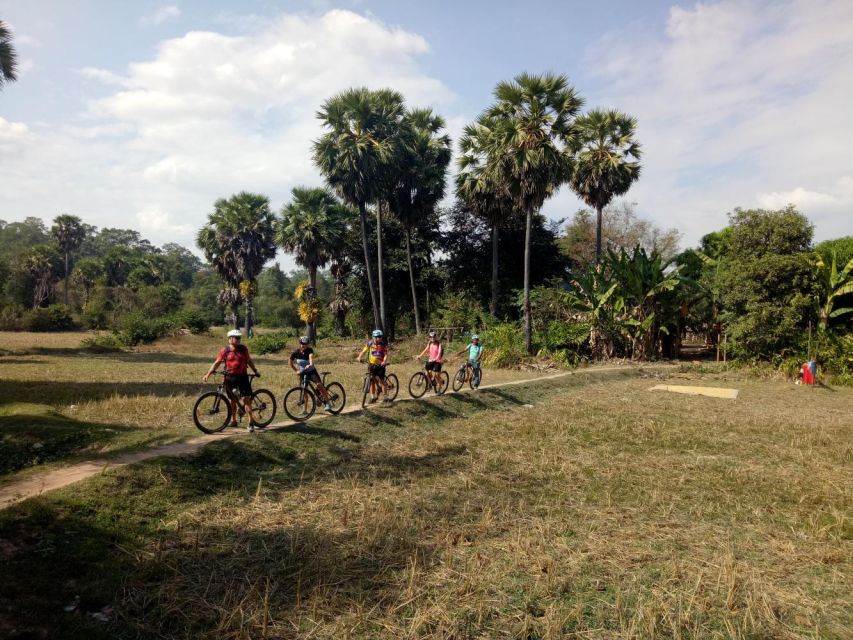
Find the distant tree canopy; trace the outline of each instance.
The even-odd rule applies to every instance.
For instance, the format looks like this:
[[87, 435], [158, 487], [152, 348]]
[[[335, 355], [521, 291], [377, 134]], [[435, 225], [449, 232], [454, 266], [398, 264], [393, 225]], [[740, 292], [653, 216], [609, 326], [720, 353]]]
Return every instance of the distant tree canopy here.
[[[648, 252], [657, 251], [665, 260], [669, 260], [678, 253], [681, 234], [675, 228], [663, 229], [648, 220], [639, 217], [631, 203], [619, 202], [604, 208], [602, 212], [602, 246], [617, 251], [621, 249], [630, 250], [638, 245]], [[564, 234], [559, 243], [564, 255], [576, 265], [587, 265], [595, 262], [596, 237], [596, 227], [595, 212], [581, 208], [566, 226]]]

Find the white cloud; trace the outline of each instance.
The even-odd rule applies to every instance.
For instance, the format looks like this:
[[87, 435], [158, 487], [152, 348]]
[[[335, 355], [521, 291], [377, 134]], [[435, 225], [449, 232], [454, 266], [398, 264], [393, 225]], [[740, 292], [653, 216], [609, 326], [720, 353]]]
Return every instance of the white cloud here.
[[331, 11], [320, 17], [286, 15], [240, 36], [195, 31], [161, 43], [152, 59], [131, 63], [122, 74], [89, 67], [79, 73], [98, 84], [99, 98], [90, 100], [85, 113], [69, 116], [69, 120], [51, 128], [0, 120], [0, 168], [10, 187], [0, 190], [0, 218], [34, 215], [51, 218], [61, 211], [72, 211], [97, 226], [127, 226], [141, 229], [154, 243], [178, 241], [192, 248], [195, 232], [203, 223], [215, 200], [245, 189], [268, 194], [275, 208], [287, 201], [292, 186], [323, 182], [311, 161], [311, 144], [322, 132], [315, 113], [325, 99], [351, 86], [393, 87], [403, 92], [409, 105], [445, 107], [455, 99], [449, 88], [420, 70], [418, 58], [429, 50], [424, 38], [347, 11]]
[[794, 201], [816, 224], [817, 238], [852, 233], [851, 198], [842, 197], [839, 186], [853, 167], [853, 133], [847, 114], [853, 95], [853, 3], [843, 0], [787, 0], [783, 1], [726, 0], [672, 8], [662, 38], [613, 32], [586, 56], [606, 88], [598, 96], [604, 104], [628, 111], [639, 118], [638, 136], [644, 146], [643, 176], [627, 196], [639, 202], [639, 209], [665, 226], [677, 225], [693, 244], [701, 235], [726, 224], [725, 213], [737, 206], [781, 206]]
[[177, 19], [181, 14], [179, 7], [172, 5], [167, 5], [159, 8], [151, 15], [140, 18], [138, 22], [142, 26], [146, 27], [159, 25], [171, 20]]

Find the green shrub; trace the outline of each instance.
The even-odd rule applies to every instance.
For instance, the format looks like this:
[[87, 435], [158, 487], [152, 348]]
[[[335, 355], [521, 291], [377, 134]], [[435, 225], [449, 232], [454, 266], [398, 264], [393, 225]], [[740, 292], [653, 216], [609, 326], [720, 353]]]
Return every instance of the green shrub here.
[[69, 307], [62, 304], [56, 304], [43, 308], [37, 308], [27, 313], [24, 319], [24, 327], [30, 331], [39, 332], [64, 331], [75, 328], [75, 324]]
[[524, 350], [524, 337], [521, 327], [516, 324], [498, 324], [482, 333], [482, 342], [485, 350], [483, 358], [485, 363], [493, 366], [505, 368], [520, 364], [527, 355]]
[[183, 310], [175, 313], [170, 316], [172, 323], [175, 328], [186, 329], [195, 334], [199, 334], [206, 333], [209, 329], [209, 324], [207, 319], [204, 314], [196, 310]]
[[120, 328], [115, 335], [122, 345], [127, 346], [150, 343], [168, 334], [174, 327], [171, 318], [150, 318], [140, 313], [132, 313], [123, 317], [120, 322]]
[[589, 359], [590, 355], [589, 341], [590, 329], [590, 324], [586, 322], [568, 322], [555, 320], [548, 323], [546, 327], [534, 336], [535, 342], [540, 345], [542, 355], [547, 355], [563, 365], [575, 365], [584, 360]]
[[257, 335], [251, 339], [250, 344], [253, 353], [260, 355], [279, 352], [286, 347], [289, 340], [292, 339], [292, 332], [278, 331], [277, 332], [267, 333]]
[[109, 353], [122, 351], [122, 346], [116, 335], [112, 334], [102, 334], [83, 339], [81, 343], [83, 350], [94, 353]]
[[23, 329], [23, 323], [25, 310], [22, 306], [15, 304], [4, 306], [0, 309], [0, 330], [5, 331], [19, 331]]

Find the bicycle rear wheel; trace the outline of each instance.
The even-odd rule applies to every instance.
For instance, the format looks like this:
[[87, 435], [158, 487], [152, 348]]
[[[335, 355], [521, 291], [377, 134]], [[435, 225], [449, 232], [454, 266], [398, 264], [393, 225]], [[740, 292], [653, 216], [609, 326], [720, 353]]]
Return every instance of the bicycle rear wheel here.
[[269, 425], [274, 419], [277, 409], [277, 404], [274, 395], [268, 390], [264, 389], [260, 389], [253, 392], [252, 397], [252, 410], [255, 426], [263, 428]]
[[346, 394], [342, 385], [337, 382], [333, 382], [325, 386], [329, 395], [329, 403], [331, 407], [330, 413], [337, 415], [346, 407]]
[[399, 380], [395, 374], [390, 374], [386, 377], [387, 395], [390, 400], [395, 400], [399, 391]]
[[447, 389], [450, 385], [449, 375], [446, 371], [442, 371], [437, 373], [435, 378], [436, 382], [435, 391], [436, 395], [443, 395]]
[[216, 391], [211, 391], [202, 394], [196, 401], [193, 408], [193, 419], [197, 428], [204, 433], [211, 434], [222, 431], [230, 422], [232, 410], [228, 398], [223, 394]]
[[314, 413], [316, 409], [316, 399], [311, 391], [298, 386], [291, 389], [285, 394], [283, 401], [283, 406], [286, 413], [292, 420], [299, 422], [309, 419]]
[[421, 370], [411, 377], [408, 385], [408, 389], [411, 397], [416, 398], [420, 398], [426, 393], [429, 383], [425, 374]]
[[454, 376], [452, 385], [455, 392], [457, 392], [461, 389], [465, 382], [466, 372], [464, 367], [458, 370]]

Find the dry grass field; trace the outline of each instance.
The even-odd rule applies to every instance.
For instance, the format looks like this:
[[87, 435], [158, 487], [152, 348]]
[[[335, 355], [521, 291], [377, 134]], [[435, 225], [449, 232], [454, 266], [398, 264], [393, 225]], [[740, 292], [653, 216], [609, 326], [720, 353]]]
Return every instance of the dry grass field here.
[[[853, 539], [852, 390], [809, 388], [698, 371], [641, 375], [627, 370], [574, 376], [409, 403], [213, 444], [191, 459], [162, 459], [117, 470], [0, 512], [0, 637], [135, 638], [849, 638], [853, 622]], [[155, 403], [165, 399], [183, 413], [208, 358], [176, 350], [169, 357], [194, 357], [185, 363], [154, 352], [148, 368], [117, 358], [109, 384], [127, 384], [125, 396], [114, 394], [81, 408], [90, 421], [113, 405], [143, 409], [130, 389], [141, 382]], [[737, 401], [647, 391], [662, 380], [670, 384], [733, 386], [742, 391]], [[162, 370], [183, 372], [187, 396], [157, 394]], [[35, 366], [23, 360], [14, 371], [36, 381]], [[40, 356], [60, 374], [65, 355]], [[120, 423], [145, 427], [138, 416]]]

